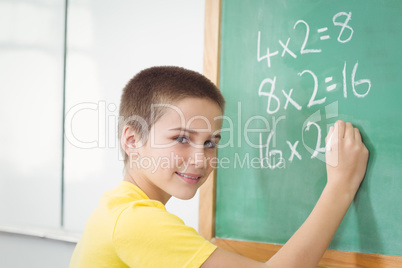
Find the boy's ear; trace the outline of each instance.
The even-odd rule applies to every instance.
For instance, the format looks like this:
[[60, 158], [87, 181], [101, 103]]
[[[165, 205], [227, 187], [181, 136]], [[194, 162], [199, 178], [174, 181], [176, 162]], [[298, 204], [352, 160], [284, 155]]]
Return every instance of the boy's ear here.
[[123, 130], [122, 132], [121, 141], [121, 146], [124, 151], [128, 154], [132, 153], [137, 146], [137, 138], [138, 136], [136, 132], [130, 126], [126, 125]]

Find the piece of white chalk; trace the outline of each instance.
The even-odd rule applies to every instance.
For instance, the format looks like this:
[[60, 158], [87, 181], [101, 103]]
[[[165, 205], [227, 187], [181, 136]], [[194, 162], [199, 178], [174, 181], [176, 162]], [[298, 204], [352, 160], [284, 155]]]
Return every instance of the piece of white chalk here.
[[333, 135], [333, 133], [332, 133], [328, 140], [327, 144], [326, 145], [326, 151], [331, 151], [331, 143]]

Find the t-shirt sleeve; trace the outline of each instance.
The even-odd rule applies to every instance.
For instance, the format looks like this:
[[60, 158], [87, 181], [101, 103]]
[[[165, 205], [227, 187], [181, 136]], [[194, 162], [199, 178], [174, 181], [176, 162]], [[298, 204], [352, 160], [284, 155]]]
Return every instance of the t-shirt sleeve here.
[[161, 208], [144, 206], [142, 207], [130, 207], [123, 211], [117, 220], [113, 236], [113, 241], [118, 257], [130, 267], [200, 267], [217, 247], [203, 238], [192, 228], [185, 225], [181, 219]]

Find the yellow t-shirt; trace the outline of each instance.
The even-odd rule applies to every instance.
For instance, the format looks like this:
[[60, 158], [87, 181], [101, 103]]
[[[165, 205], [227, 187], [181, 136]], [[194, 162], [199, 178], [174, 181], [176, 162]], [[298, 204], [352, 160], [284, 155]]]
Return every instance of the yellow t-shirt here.
[[143, 267], [157, 268], [162, 267], [200, 267], [217, 247], [202, 237], [193, 228], [186, 226], [182, 220], [176, 216], [167, 212], [164, 206], [161, 202], [149, 199], [143, 191], [132, 183], [122, 181], [117, 188], [107, 192], [101, 197], [99, 205], [91, 215], [86, 224], [84, 232], [74, 251], [69, 268], [134, 267], [138, 268]]

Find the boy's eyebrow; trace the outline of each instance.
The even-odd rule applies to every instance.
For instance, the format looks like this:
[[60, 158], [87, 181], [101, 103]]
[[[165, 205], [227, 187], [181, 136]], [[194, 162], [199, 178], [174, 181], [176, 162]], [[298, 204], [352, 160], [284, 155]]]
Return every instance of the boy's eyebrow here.
[[[199, 133], [197, 131], [189, 129], [179, 127], [177, 128], [168, 129], [171, 131], [181, 131], [195, 134]], [[217, 134], [211, 136], [218, 139], [221, 139], [221, 135], [219, 133]]]

